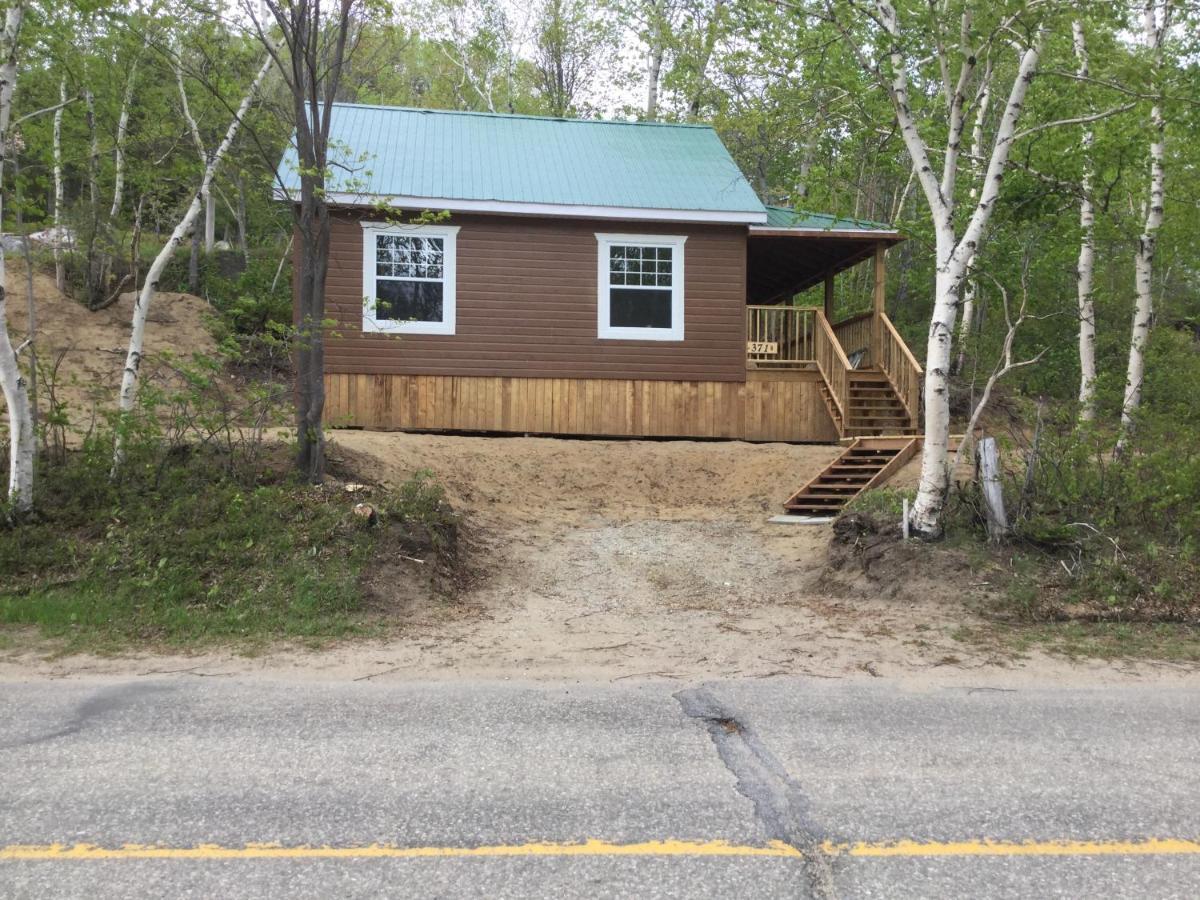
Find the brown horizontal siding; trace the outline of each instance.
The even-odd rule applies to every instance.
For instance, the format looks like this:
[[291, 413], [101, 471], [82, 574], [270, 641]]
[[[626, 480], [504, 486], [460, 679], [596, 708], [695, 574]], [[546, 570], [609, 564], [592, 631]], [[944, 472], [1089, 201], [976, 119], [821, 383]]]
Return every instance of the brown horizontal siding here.
[[[362, 233], [359, 214], [344, 212], [334, 218], [327, 288], [327, 316], [338, 323], [325, 345], [327, 373], [397, 374], [723, 381], [745, 381], [745, 298], [746, 234], [742, 227], [681, 225], [491, 216], [454, 216], [452, 223], [461, 226], [457, 241], [457, 289], [456, 334], [390, 336], [362, 332]], [[597, 336], [597, 232], [685, 235], [685, 338], [682, 342], [600, 340]]]

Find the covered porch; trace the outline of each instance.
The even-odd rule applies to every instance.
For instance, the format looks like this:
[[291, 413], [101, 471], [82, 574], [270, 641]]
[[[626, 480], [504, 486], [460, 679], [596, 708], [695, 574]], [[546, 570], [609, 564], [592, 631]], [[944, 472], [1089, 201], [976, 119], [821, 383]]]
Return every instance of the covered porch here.
[[[915, 434], [920, 424], [922, 369], [886, 314], [886, 250], [904, 239], [889, 226], [770, 207], [768, 224], [750, 227], [747, 264], [746, 361], [748, 377], [757, 380], [787, 380], [803, 370], [819, 374], [822, 397], [840, 437]], [[838, 304], [838, 277], [853, 279], [858, 288], [856, 302]], [[814, 293], [820, 288], [819, 299], [801, 296]], [[868, 274], [857, 267], [870, 266]]]

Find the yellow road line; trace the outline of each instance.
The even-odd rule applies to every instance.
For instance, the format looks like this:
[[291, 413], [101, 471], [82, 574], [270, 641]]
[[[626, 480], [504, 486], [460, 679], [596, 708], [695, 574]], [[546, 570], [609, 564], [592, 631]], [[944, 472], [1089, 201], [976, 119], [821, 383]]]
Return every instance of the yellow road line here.
[[[696, 841], [671, 839], [622, 844], [592, 839], [576, 843], [533, 843], [471, 847], [409, 847], [387, 844], [372, 844], [342, 847], [251, 843], [239, 846], [204, 844], [189, 847], [136, 844], [106, 847], [86, 843], [0, 846], [0, 861], [114, 860], [141, 859], [173, 860], [366, 858], [393, 859], [444, 858], [619, 856], [746, 857], [802, 857], [801, 850], [778, 840], [761, 845], [739, 845], [722, 840]], [[1200, 854], [1200, 841], [1170, 838], [1154, 838], [1130, 841], [1001, 841], [988, 839], [942, 842], [903, 841], [842, 843], [825, 842], [820, 849], [825, 855], [871, 858], [1026, 856], [1120, 856]]]
[[1200, 841], [1181, 839], [1148, 838], [1143, 840], [1123, 841], [1083, 841], [1077, 840], [1027, 841], [974, 840], [942, 842], [924, 842], [901, 840], [891, 842], [840, 844], [826, 843], [821, 847], [827, 854], [860, 857], [1020, 856], [1164, 855], [1200, 854]]

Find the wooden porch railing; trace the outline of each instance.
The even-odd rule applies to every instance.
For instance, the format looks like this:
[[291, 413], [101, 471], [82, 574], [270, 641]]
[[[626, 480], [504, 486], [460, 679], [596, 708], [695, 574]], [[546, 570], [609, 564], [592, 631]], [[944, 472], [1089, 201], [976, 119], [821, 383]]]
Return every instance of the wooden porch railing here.
[[831, 326], [848, 359], [860, 350], [864, 355], [858, 367], [865, 367], [872, 364], [872, 355], [871, 351], [873, 314], [869, 311], [836, 323]]
[[810, 308], [787, 306], [747, 306], [747, 363], [753, 367], [792, 366], [814, 360], [815, 318], [817, 310]]
[[849, 390], [849, 374], [852, 370], [846, 355], [831, 326], [821, 310], [814, 310], [816, 323], [815, 336], [815, 360], [828, 386], [839, 415], [839, 432], [844, 428], [847, 417]]
[[887, 374], [898, 397], [908, 412], [915, 426], [920, 422], [920, 401], [923, 370], [903, 340], [886, 314], [881, 314], [881, 326], [882, 340], [877, 354], [878, 366]]

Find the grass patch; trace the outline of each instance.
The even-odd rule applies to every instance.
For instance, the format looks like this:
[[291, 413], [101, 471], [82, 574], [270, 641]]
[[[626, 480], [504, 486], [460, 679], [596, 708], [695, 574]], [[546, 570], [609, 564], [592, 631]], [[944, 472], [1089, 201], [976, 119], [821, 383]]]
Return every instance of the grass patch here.
[[1157, 660], [1184, 663], [1200, 663], [1200, 630], [1192, 626], [1170, 623], [1151, 624], [1127, 622], [1053, 622], [1049, 623], [1024, 623], [1014, 626], [1003, 625], [957, 629], [952, 636], [957, 640], [1018, 654], [1037, 649], [1075, 659], [1095, 658], [1108, 660], [1123, 659]]
[[191, 454], [171, 460], [154, 473], [111, 487], [86, 459], [76, 456], [45, 474], [39, 516], [0, 533], [0, 624], [15, 630], [31, 626], [44, 637], [59, 640], [65, 652], [105, 652], [145, 645], [188, 647], [224, 642], [247, 648], [277, 639], [316, 641], [372, 632], [383, 624], [365, 605], [362, 578], [376, 554], [418, 530], [426, 542], [454, 524], [439, 487], [428, 478], [418, 478], [394, 494], [372, 493], [380, 522], [374, 528], [352, 510], [360, 495], [347, 493], [340, 484], [315, 487], [269, 471], [239, 476], [206, 456]]
[[846, 506], [842, 514], [856, 513], [870, 516], [884, 522], [894, 522], [899, 526], [903, 513], [903, 501], [907, 498], [911, 506], [915, 496], [915, 490], [901, 490], [885, 487], [860, 492]]

